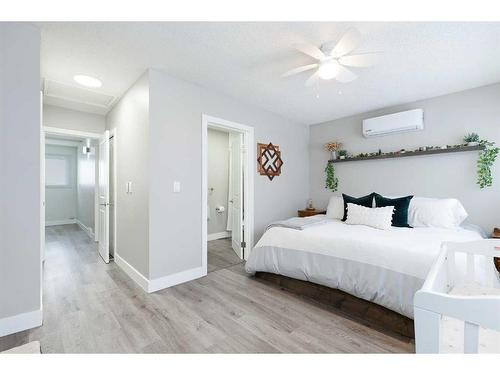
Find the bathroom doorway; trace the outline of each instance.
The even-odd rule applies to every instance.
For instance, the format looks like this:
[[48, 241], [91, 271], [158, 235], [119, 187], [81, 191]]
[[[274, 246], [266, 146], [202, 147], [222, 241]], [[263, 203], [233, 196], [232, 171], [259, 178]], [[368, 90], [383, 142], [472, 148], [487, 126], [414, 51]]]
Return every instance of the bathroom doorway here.
[[206, 214], [202, 216], [206, 218], [204, 233], [204, 255], [208, 272], [230, 267], [241, 262], [247, 258], [251, 235], [250, 227], [253, 227], [253, 201], [249, 198], [253, 197], [253, 181], [249, 182], [251, 175], [249, 167], [250, 161], [248, 147], [250, 136], [253, 140], [253, 128], [241, 128], [236, 126], [244, 126], [217, 119], [204, 117], [205, 132], [204, 143], [204, 169], [203, 179]]

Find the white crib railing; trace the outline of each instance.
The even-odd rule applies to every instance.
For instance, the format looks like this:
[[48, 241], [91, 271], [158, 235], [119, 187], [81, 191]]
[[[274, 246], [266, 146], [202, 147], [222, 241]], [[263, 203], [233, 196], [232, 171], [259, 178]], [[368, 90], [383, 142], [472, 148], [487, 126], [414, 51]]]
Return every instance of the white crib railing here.
[[[477, 353], [479, 345], [479, 327], [500, 331], [500, 295], [493, 294], [481, 295], [453, 295], [449, 294], [458, 283], [467, 282], [478, 282], [487, 287], [500, 288], [499, 274], [495, 268], [493, 258], [500, 255], [500, 240], [488, 239], [478, 241], [459, 243], [443, 243], [441, 252], [435, 263], [431, 269], [422, 288], [416, 294], [414, 300], [414, 314], [416, 349], [416, 353], [439, 353], [442, 338], [441, 325], [442, 316], [448, 316], [464, 322], [464, 353]], [[477, 257], [485, 257], [485, 268], [477, 269]]]

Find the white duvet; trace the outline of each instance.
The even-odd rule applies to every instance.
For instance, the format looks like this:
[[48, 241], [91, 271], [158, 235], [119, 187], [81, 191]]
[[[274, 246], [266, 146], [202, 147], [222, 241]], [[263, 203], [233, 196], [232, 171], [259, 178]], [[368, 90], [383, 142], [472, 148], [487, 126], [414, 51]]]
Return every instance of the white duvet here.
[[402, 228], [392, 227], [388, 230], [382, 230], [360, 225], [349, 225], [339, 220], [331, 219], [324, 223], [301, 230], [278, 227], [269, 228], [252, 251], [246, 264], [246, 271], [252, 274], [256, 272], [268, 272], [308, 281], [339, 289], [356, 296], [379, 304], [413, 319], [413, 296], [422, 285], [425, 278], [440, 250], [440, 246], [443, 241], [469, 241], [481, 239], [481, 235], [476, 231], [459, 228], [453, 229], [431, 228]]

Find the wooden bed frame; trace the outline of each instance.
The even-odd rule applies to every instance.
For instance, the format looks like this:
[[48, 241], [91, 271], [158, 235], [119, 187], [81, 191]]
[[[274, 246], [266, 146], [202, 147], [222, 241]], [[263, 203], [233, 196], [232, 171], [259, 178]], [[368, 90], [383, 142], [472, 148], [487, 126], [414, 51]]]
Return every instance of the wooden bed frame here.
[[281, 288], [326, 305], [331, 306], [344, 312], [347, 316], [355, 318], [362, 323], [384, 331], [388, 331], [413, 340], [415, 336], [414, 324], [413, 320], [377, 304], [358, 298], [340, 290], [309, 282], [291, 278], [286, 276], [264, 272], [257, 272], [254, 276], [277, 285]]

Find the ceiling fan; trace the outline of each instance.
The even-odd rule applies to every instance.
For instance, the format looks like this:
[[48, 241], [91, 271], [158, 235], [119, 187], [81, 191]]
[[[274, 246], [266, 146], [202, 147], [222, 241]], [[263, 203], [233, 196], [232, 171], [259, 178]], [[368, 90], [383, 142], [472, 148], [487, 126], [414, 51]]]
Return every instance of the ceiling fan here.
[[357, 75], [346, 67], [367, 67], [376, 63], [380, 57], [380, 53], [371, 53], [349, 54], [357, 48], [361, 40], [361, 33], [356, 29], [350, 28], [332, 48], [330, 44], [324, 44], [319, 48], [310, 44], [295, 44], [294, 48], [303, 53], [317, 60], [317, 62], [295, 68], [283, 74], [282, 77], [287, 77], [313, 69], [317, 70], [306, 80], [306, 86], [311, 86], [320, 79], [328, 80], [335, 79], [340, 82], [344, 83], [352, 81], [356, 79]]

